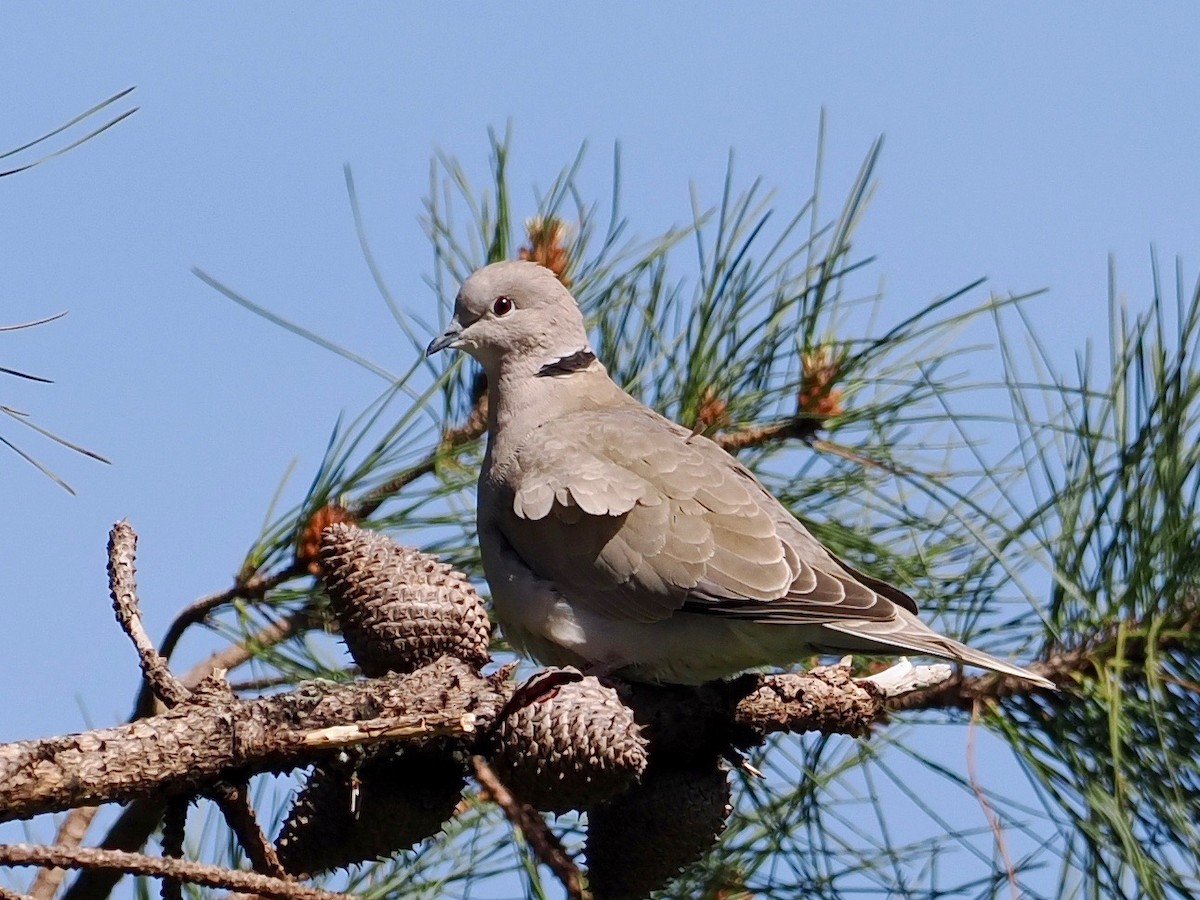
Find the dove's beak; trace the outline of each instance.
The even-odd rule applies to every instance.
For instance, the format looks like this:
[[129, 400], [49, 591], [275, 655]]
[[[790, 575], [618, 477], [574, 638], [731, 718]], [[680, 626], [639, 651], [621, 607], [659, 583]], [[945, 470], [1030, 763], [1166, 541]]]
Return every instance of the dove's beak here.
[[428, 345], [425, 355], [430, 356], [446, 348], [454, 348], [462, 334], [463, 328], [456, 317], [451, 319], [445, 331]]

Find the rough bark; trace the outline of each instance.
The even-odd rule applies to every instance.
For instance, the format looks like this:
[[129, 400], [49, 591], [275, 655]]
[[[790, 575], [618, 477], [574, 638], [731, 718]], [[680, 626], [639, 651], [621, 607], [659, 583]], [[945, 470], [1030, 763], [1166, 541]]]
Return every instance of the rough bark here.
[[[240, 781], [256, 773], [284, 771], [309, 764], [341, 746], [385, 740], [417, 745], [448, 738], [472, 748], [491, 728], [515, 689], [509, 683], [483, 677], [459, 660], [446, 657], [409, 675], [391, 675], [349, 683], [309, 682], [286, 694], [243, 700], [219, 691], [199, 691], [192, 700], [162, 714], [116, 727], [58, 737], [0, 745], [0, 822], [82, 806], [202, 790], [218, 781]], [[701, 689], [635, 688], [628, 695], [639, 721], [662, 748], [689, 746], [749, 746], [780, 730], [860, 734], [884, 712], [880, 692], [849, 677], [845, 669], [833, 667], [801, 675], [751, 676]]]
[[447, 657], [408, 676], [388, 676], [345, 684], [308, 682], [290, 693], [248, 700], [228, 696], [203, 696], [163, 714], [116, 727], [45, 739], [0, 745], [0, 822], [97, 803], [124, 802], [153, 794], [196, 791], [218, 780], [237, 780], [259, 772], [284, 771], [303, 765], [342, 745], [398, 738], [418, 745], [438, 736], [470, 737], [477, 729], [489, 727], [505, 698], [497, 689], [463, 662]]

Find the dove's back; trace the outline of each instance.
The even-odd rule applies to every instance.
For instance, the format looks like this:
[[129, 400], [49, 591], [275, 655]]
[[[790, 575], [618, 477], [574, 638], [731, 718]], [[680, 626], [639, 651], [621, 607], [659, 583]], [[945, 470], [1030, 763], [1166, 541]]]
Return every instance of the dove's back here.
[[649, 680], [697, 682], [758, 666], [791, 662], [804, 652], [874, 646], [822, 627], [832, 622], [895, 624], [897, 603], [916, 612], [910, 598], [881, 582], [869, 587], [827, 551], [745, 468], [712, 441], [683, 429], [619, 391], [597, 363], [594, 370], [562, 377], [593, 382], [580, 409], [556, 397], [548, 414], [538, 415], [539, 403], [523, 403], [510, 421], [497, 427], [480, 481], [480, 538], [486, 574], [508, 639], [544, 662], [598, 667]]
[[832, 555], [739, 463], [715, 443], [659, 416], [616, 386], [590, 348], [577, 304], [551, 272], [528, 262], [503, 262], [482, 268], [462, 284], [451, 323], [428, 349], [464, 348], [483, 364], [489, 383], [488, 447], [479, 481], [478, 522], [482, 558], [498, 619], [511, 643], [546, 664], [570, 664], [642, 680], [695, 683], [766, 665], [785, 664], [818, 652], [920, 653], [958, 660], [1051, 686], [1047, 680], [934, 632], [918, 620], [916, 605], [904, 592], [852, 569]]

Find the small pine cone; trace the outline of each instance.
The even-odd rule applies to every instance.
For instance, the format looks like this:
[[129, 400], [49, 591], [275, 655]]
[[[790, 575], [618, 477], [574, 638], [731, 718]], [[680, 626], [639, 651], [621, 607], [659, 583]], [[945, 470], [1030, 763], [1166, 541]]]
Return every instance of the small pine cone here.
[[[501, 780], [521, 800], [542, 811], [558, 813], [585, 808], [608, 799], [626, 789], [645, 770], [648, 746], [635, 722], [632, 711], [622, 704], [614, 690], [604, 686], [594, 677], [581, 677], [572, 672], [577, 679], [560, 685], [507, 714], [494, 735], [491, 762]], [[533, 678], [545, 678], [545, 672]]]
[[322, 534], [321, 559], [324, 583], [349, 651], [365, 675], [372, 677], [390, 672], [409, 673], [449, 653], [474, 666], [483, 666], [489, 659], [490, 623], [482, 600], [464, 576], [432, 556], [398, 545], [385, 535], [342, 523], [329, 526]]
[[841, 415], [845, 411], [842, 404], [843, 392], [835, 386], [842, 374], [841, 369], [843, 361], [828, 345], [822, 345], [809, 352], [801, 353], [802, 373], [801, 387], [797, 397], [798, 413], [814, 418], [819, 422]]
[[675, 768], [655, 766], [649, 769], [641, 782], [616, 799], [589, 811], [586, 849], [589, 885], [596, 900], [639, 900], [668, 883], [679, 872], [705, 855], [716, 843], [731, 811], [731, 793], [727, 773], [714, 763], [706, 768]]
[[342, 506], [330, 503], [313, 512], [300, 535], [296, 550], [296, 560], [310, 574], [318, 576], [321, 574], [320, 551], [322, 534], [325, 528], [336, 523], [353, 523], [354, 519], [350, 512]]
[[566, 245], [567, 227], [563, 221], [553, 216], [547, 217], [536, 216], [526, 220], [525, 225], [529, 245], [520, 247], [518, 253], [520, 259], [532, 261], [552, 270], [563, 285], [569, 288], [573, 280], [566, 273], [571, 263], [569, 250]]
[[703, 431], [722, 428], [729, 425], [728, 405], [711, 386], [706, 386], [701, 394], [695, 418], [695, 425]]
[[453, 814], [466, 782], [463, 767], [443, 752], [406, 750], [399, 754], [389, 750], [375, 753], [359, 766], [330, 764], [316, 767], [293, 802], [276, 841], [280, 861], [290, 875], [307, 876], [393, 855], [436, 833]]

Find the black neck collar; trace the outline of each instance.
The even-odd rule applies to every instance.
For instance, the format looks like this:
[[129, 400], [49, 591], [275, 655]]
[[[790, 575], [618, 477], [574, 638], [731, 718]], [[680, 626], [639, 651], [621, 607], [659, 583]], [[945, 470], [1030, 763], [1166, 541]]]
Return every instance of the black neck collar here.
[[539, 377], [550, 377], [569, 374], [586, 368], [597, 359], [591, 349], [585, 347], [574, 353], [542, 366], [535, 375]]

